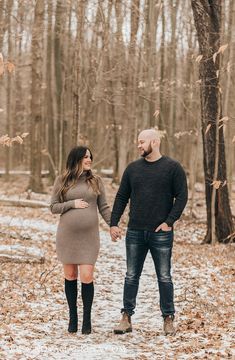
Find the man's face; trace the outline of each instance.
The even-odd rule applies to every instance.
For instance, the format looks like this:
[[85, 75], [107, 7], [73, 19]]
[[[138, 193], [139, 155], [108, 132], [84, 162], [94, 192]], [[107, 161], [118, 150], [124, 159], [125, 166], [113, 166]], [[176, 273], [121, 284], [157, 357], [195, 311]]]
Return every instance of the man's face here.
[[141, 156], [144, 157], [145, 157], [152, 153], [153, 149], [152, 146], [151, 141], [143, 138], [139, 138], [138, 141], [138, 149], [140, 153]]

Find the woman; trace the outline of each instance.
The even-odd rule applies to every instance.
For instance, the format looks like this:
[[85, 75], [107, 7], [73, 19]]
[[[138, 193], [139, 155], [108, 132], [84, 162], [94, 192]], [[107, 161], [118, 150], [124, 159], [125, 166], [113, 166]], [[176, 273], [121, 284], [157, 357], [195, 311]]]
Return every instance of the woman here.
[[111, 213], [106, 201], [104, 186], [100, 178], [92, 173], [91, 169], [92, 157], [91, 151], [86, 146], [77, 146], [71, 150], [67, 158], [66, 169], [62, 176], [58, 176], [55, 182], [50, 206], [53, 214], [61, 214], [56, 236], [56, 250], [58, 258], [63, 264], [65, 281], [65, 292], [69, 308], [69, 314], [70, 316], [68, 330], [70, 332], [77, 332], [77, 324], [78, 320], [77, 311], [77, 288], [78, 266], [79, 268], [81, 287], [81, 293], [83, 304], [83, 315], [82, 334], [90, 334], [91, 330], [91, 311], [94, 294], [93, 276], [94, 270], [94, 266], [98, 256], [100, 244], [99, 235], [97, 206], [100, 213], [108, 225], [110, 224], [110, 217]]

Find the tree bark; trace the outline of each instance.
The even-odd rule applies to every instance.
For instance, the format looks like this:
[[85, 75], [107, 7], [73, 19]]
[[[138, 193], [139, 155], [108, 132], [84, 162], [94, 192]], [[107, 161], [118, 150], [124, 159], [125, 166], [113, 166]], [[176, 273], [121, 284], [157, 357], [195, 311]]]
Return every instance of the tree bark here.
[[[13, 90], [12, 83], [12, 75], [8, 70], [7, 75], [7, 95], [6, 99], [7, 105], [7, 116], [6, 129], [6, 133], [11, 137], [13, 136], [12, 131], [12, 119], [13, 115], [12, 102], [12, 94]], [[7, 20], [8, 42], [8, 61], [12, 62], [13, 49], [12, 38], [12, 25], [11, 27], [12, 22], [11, 20], [13, 4], [13, 0], [9, 0], [7, 4]], [[6, 172], [5, 180], [8, 181], [9, 179], [9, 172], [12, 167], [12, 148], [10, 147], [6, 147], [5, 152], [6, 155], [5, 160], [5, 174]]]
[[64, 75], [65, 71], [64, 54], [64, 48], [63, 50], [64, 42], [64, 32], [66, 19], [67, 7], [67, 3], [61, 0], [57, 0], [56, 8], [55, 21], [55, 26], [54, 33], [55, 31], [54, 46], [54, 62], [55, 70], [56, 90], [57, 108], [57, 112], [59, 129], [59, 150], [58, 148], [59, 156], [59, 161], [58, 168], [60, 173], [64, 167], [65, 161], [65, 139], [67, 127], [67, 121], [64, 117], [63, 110], [64, 83], [65, 80]]
[[4, 16], [4, 10], [5, 2], [4, 0], [0, 0], [0, 53], [2, 52], [3, 42], [4, 35], [5, 31]]
[[[52, 26], [53, 8], [53, 4], [52, 0], [48, 0], [47, 7], [47, 43], [46, 56], [47, 54], [46, 63], [46, 75], [47, 81], [45, 105], [45, 116], [47, 120], [47, 132], [48, 152], [55, 165], [56, 160], [55, 147], [55, 128], [54, 123], [53, 98], [53, 92], [52, 83], [53, 79], [52, 64], [52, 54], [53, 49], [52, 47], [53, 43]], [[51, 183], [54, 179], [55, 175], [54, 168], [51, 162], [48, 159], [48, 166], [50, 175], [49, 176]]]
[[33, 28], [31, 48], [32, 58], [32, 88], [31, 111], [31, 132], [30, 136], [31, 142], [31, 174], [29, 186], [32, 191], [37, 192], [42, 192], [43, 188], [41, 179], [42, 159], [42, 153], [41, 155], [42, 147], [41, 143], [42, 139], [42, 90], [41, 86], [42, 82], [42, 67], [43, 45], [44, 14], [44, 0], [37, 0], [35, 7], [35, 15]]
[[227, 136], [227, 151], [228, 159], [227, 157], [228, 165], [228, 181], [229, 193], [232, 197], [233, 174], [234, 168], [234, 160], [235, 156], [234, 147], [232, 141], [234, 135], [233, 130], [232, 121], [231, 117], [234, 109], [231, 108], [231, 104], [233, 105], [234, 103], [232, 99], [233, 97], [231, 90], [233, 86], [233, 81], [235, 73], [233, 64], [235, 60], [235, 4], [234, 0], [230, 0], [229, 6], [229, 10], [228, 29], [227, 36], [228, 50], [227, 67], [225, 63], [227, 70], [226, 74], [227, 76], [225, 85], [224, 106], [224, 115], [229, 117], [226, 134]]
[[78, 4], [77, 15], [77, 25], [75, 45], [74, 59], [73, 74], [73, 109], [72, 132], [72, 142], [73, 146], [78, 145], [79, 141], [81, 113], [81, 91], [82, 69], [82, 56], [84, 32], [84, 28], [85, 6], [85, 2], [83, 1]]
[[[208, 243], [212, 243], [212, 236], [214, 232], [218, 241], [226, 243], [234, 239], [234, 228], [228, 194], [228, 189], [226, 181], [226, 165], [223, 127], [217, 128], [223, 123], [218, 121], [222, 118], [221, 97], [219, 78], [220, 53], [215, 56], [220, 47], [221, 15], [221, 5], [220, 0], [208, 1], [210, 0], [191, 0], [192, 6], [199, 44], [200, 53], [203, 57], [199, 66], [201, 98], [201, 110], [202, 132], [204, 159], [204, 167], [206, 194], [207, 216], [207, 233], [204, 242]], [[221, 181], [219, 188], [212, 187], [212, 183], [216, 181]], [[213, 201], [213, 188], [215, 192], [215, 201]], [[214, 230], [212, 227], [214, 221]]]
[[146, 87], [145, 96], [146, 100], [144, 104], [144, 118], [143, 120], [144, 126], [153, 127], [157, 124], [154, 116], [156, 109], [155, 103], [156, 99], [154, 88], [155, 63], [156, 53], [156, 34], [158, 19], [160, 13], [161, 5], [161, 1], [146, 0], [145, 7], [145, 15], [146, 19], [145, 28], [145, 37], [144, 41], [145, 55], [145, 69]]
[[170, 101], [169, 122], [168, 126], [169, 130], [169, 138], [168, 142], [169, 148], [169, 156], [175, 156], [175, 137], [174, 137], [176, 126], [176, 119], [177, 85], [177, 63], [175, 60], [177, 56], [177, 33], [176, 29], [177, 21], [177, 15], [179, 4], [179, 0], [175, 1], [170, 1], [171, 5], [171, 10], [170, 8], [171, 16], [171, 35], [170, 52], [169, 56], [171, 60], [170, 63], [170, 70], [169, 68], [170, 74], [169, 78], [170, 84]]

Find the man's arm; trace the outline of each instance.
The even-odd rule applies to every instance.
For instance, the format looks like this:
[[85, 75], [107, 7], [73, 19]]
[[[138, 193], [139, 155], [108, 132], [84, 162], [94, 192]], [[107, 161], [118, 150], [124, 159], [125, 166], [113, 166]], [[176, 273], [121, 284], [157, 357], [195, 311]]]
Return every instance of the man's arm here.
[[173, 194], [175, 199], [174, 204], [165, 222], [169, 227], [172, 227], [174, 222], [179, 219], [186, 205], [188, 197], [187, 181], [185, 172], [182, 166], [178, 163], [177, 162], [173, 175]]
[[110, 222], [111, 229], [111, 235], [113, 240], [115, 240], [120, 236], [120, 232], [118, 228], [118, 224], [121, 217], [125, 209], [130, 197], [131, 192], [131, 188], [128, 174], [128, 170], [126, 169], [123, 174], [121, 181], [120, 186], [116, 195], [111, 215], [111, 224]]

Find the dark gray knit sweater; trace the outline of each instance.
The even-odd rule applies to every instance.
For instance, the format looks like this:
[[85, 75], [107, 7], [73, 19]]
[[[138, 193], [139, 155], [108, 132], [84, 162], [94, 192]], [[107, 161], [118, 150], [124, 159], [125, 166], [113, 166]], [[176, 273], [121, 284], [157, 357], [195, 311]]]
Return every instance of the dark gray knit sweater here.
[[117, 226], [127, 204], [130, 198], [130, 207], [128, 228], [134, 229], [154, 231], [161, 223], [166, 222], [170, 227], [180, 217], [187, 202], [187, 183], [185, 173], [180, 163], [166, 156], [163, 156], [155, 162], [150, 162], [142, 158], [135, 161], [129, 164], [123, 174], [120, 186], [115, 199], [111, 217], [111, 226]]

